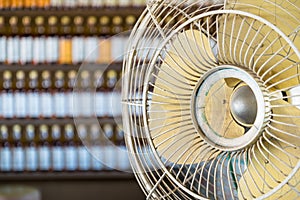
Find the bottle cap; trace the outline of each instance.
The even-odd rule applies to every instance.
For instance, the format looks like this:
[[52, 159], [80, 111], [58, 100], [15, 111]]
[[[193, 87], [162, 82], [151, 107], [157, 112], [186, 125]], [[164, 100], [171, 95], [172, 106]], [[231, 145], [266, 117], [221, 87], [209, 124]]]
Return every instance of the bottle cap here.
[[51, 75], [50, 76], [50, 72], [46, 70], [47, 71], [43, 71], [42, 74], [42, 79], [49, 79]]
[[60, 139], [60, 133], [61, 131], [59, 125], [56, 124], [52, 126], [52, 135], [53, 139]]
[[78, 135], [79, 135], [81, 139], [83, 139], [87, 137], [87, 130], [85, 125], [81, 124], [79, 125], [78, 126]]
[[9, 20], [9, 24], [12, 25], [17, 25], [18, 22], [18, 18], [16, 16], [12, 16]]
[[79, 16], [75, 16], [77, 17], [74, 17], [74, 24], [78, 25], [82, 25], [84, 20], [83, 17]]
[[38, 72], [35, 70], [33, 70], [29, 72], [29, 77], [32, 81], [32, 79], [37, 79], [38, 77]]
[[6, 70], [5, 72], [4, 70], [3, 77], [5, 79], [11, 79], [12, 77], [12, 73], [10, 71]]
[[100, 135], [100, 128], [98, 124], [93, 124], [91, 127], [91, 139], [94, 140], [99, 139]]
[[113, 126], [110, 124], [105, 124], [103, 128], [105, 135], [109, 138], [111, 138], [113, 135]]
[[1, 133], [7, 133], [8, 131], [8, 129], [6, 125], [2, 125], [1, 128]]
[[136, 19], [136, 17], [132, 15], [130, 15], [126, 17], [126, 24], [133, 25], [135, 23]]
[[68, 72], [68, 79], [75, 79], [77, 75], [77, 72], [74, 70], [72, 70]]
[[117, 72], [114, 70], [110, 70], [107, 72], [107, 76], [110, 80], [112, 78], [116, 78], [117, 76]]
[[67, 124], [66, 126], [65, 124], [65, 135], [66, 139], [72, 139], [74, 136], [74, 130], [72, 125], [71, 124]]
[[55, 25], [57, 22], [57, 17], [55, 16], [50, 16], [48, 19], [48, 23], [51, 25]]
[[25, 74], [24, 71], [20, 70], [16, 72], [16, 78], [20, 80], [20, 79], [24, 79], [25, 78]]
[[19, 125], [14, 125], [13, 128], [13, 138], [18, 140], [21, 139], [21, 126]]
[[61, 19], [61, 23], [64, 25], [66, 25], [70, 23], [70, 17], [66, 16], [63, 16]]
[[88, 71], [87, 70], [83, 70], [85, 71], [82, 71], [80, 75], [82, 79], [88, 79], [90, 75]]
[[47, 132], [48, 131], [48, 127], [47, 126], [43, 124], [44, 125], [40, 125], [40, 129], [39, 127], [40, 132]]
[[30, 124], [26, 126], [26, 131], [29, 132], [34, 132], [34, 126]]
[[87, 21], [88, 25], [95, 25], [97, 20], [96, 17], [92, 16], [90, 16]]
[[64, 72], [60, 70], [58, 71], [56, 71], [55, 76], [56, 79], [63, 79], [64, 77]]
[[109, 21], [109, 17], [107, 16], [104, 16], [100, 17], [100, 24], [103, 25], [108, 25]]
[[23, 26], [24, 25], [30, 25], [31, 21], [31, 18], [28, 16], [24, 16], [22, 19]]
[[121, 25], [123, 20], [122, 19], [120, 16], [117, 16], [113, 17], [113, 24], [116, 25]]
[[39, 16], [35, 18], [35, 21], [36, 25], [42, 25], [44, 22], [44, 18], [40, 16]]

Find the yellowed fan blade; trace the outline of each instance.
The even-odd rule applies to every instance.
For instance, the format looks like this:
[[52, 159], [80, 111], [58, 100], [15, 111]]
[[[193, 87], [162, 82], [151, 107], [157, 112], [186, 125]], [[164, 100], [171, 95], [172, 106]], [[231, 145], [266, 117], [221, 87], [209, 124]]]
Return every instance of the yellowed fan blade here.
[[[300, 125], [300, 110], [286, 102], [282, 100], [272, 101], [273, 109], [272, 108], [274, 122], [272, 122], [270, 126], [276, 129], [269, 128], [269, 130], [272, 134], [281, 139], [297, 147], [293, 147], [277, 139], [269, 138], [276, 147], [267, 142], [263, 143], [267, 150], [261, 148], [255, 147], [254, 152], [250, 158], [251, 161], [245, 173], [244, 173], [239, 181], [239, 199], [252, 199], [270, 191], [270, 187], [267, 187], [266, 183], [272, 188], [276, 187], [277, 185], [285, 179], [287, 174], [291, 173], [291, 169], [296, 166], [299, 161], [298, 156], [299, 158], [300, 151], [299, 147], [300, 143], [299, 138], [298, 139], [275, 130], [280, 130], [299, 137], [300, 133], [299, 129]], [[280, 190], [271, 195], [268, 199], [278, 199], [284, 197], [284, 199], [294, 199], [299, 198], [297, 191], [300, 191], [300, 186], [299, 182], [300, 176], [300, 170], [296, 174], [289, 182], [289, 184], [296, 187], [296, 192], [288, 185], [283, 186]], [[276, 115], [298, 116], [298, 118], [294, 117], [279, 117]], [[288, 166], [279, 161], [280, 160], [288, 164]], [[285, 124], [289, 124], [293, 126], [283, 125]], [[272, 154], [276, 156], [276, 158], [272, 156]], [[279, 106], [281, 107], [274, 107]]]
[[199, 31], [193, 30], [189, 30], [179, 34], [178, 37], [173, 41], [157, 76], [152, 97], [152, 101], [149, 112], [149, 124], [154, 144], [157, 148], [158, 153], [163, 157], [167, 159], [171, 162], [179, 164], [184, 163], [198, 163], [200, 158], [198, 157], [201, 151], [199, 145], [201, 141], [192, 123], [191, 114], [191, 103], [192, 93], [195, 86], [201, 75], [199, 70], [205, 68], [202, 63], [208, 63], [204, 60], [215, 60], [208, 38], [204, 34]]
[[[220, 18], [218, 33], [218, 43], [219, 57], [221, 61], [232, 63], [245, 67], [252, 67], [254, 64], [254, 71], [258, 72], [258, 76], [263, 76], [263, 80], [268, 80], [268, 85], [276, 84], [275, 88], [284, 88], [299, 84], [299, 77], [293, 76], [299, 72], [299, 66], [295, 63], [299, 63], [299, 58], [291, 48], [289, 44], [274, 31], [269, 34], [271, 28], [267, 26], [261, 27], [262, 23], [257, 22], [253, 23], [253, 18], [238, 17], [234, 15], [225, 15]], [[290, 1], [284, 0], [279, 3], [275, 0], [266, 1], [262, 0], [252, 1], [254, 0], [229, 0], [225, 8], [239, 10], [251, 13], [261, 17], [273, 24], [289, 37], [297, 48], [300, 49], [300, 34], [298, 34], [298, 29], [300, 22], [300, 1]], [[291, 77], [290, 79], [283, 82], [278, 81]]]

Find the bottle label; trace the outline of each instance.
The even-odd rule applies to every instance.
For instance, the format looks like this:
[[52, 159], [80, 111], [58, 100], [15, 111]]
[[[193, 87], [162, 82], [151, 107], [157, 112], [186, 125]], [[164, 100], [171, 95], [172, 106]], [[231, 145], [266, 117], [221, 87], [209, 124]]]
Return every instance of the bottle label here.
[[11, 148], [5, 147], [1, 149], [0, 154], [0, 165], [1, 171], [11, 171], [12, 169], [12, 163], [11, 161], [12, 157], [10, 149]]
[[50, 4], [55, 7], [62, 7], [63, 3], [61, 2], [64, 0], [51, 0], [51, 3]]
[[15, 108], [15, 113], [16, 117], [20, 117], [21, 118], [26, 117], [27, 113], [26, 108], [26, 93], [22, 92], [16, 92], [14, 95], [15, 104], [14, 102]]
[[20, 39], [20, 62], [23, 63], [28, 63], [32, 61], [33, 50], [32, 46], [33, 48], [33, 41], [32, 37], [23, 37], [21, 38]]
[[51, 93], [45, 92], [40, 94], [41, 102], [41, 112], [42, 116], [47, 117], [51, 117], [53, 114], [53, 109], [52, 102], [53, 104], [52, 97]]
[[58, 92], [54, 94], [54, 107], [55, 115], [58, 117], [65, 117], [66, 115], [65, 97], [64, 93], [60, 93]]
[[19, 37], [9, 37], [7, 41], [7, 62], [10, 63], [18, 63], [19, 61], [20, 51], [19, 53], [20, 49], [19, 44], [20, 42]]
[[120, 170], [129, 170], [130, 168], [130, 164], [128, 156], [127, 150], [125, 146], [119, 146], [118, 150], [117, 153], [118, 151], [117, 157], [118, 155], [118, 166]]
[[46, 48], [47, 46], [46, 50], [45, 55], [46, 53], [46, 61], [49, 63], [54, 63], [58, 62], [59, 55], [58, 53], [59, 41], [58, 37], [48, 37], [46, 40]]
[[119, 0], [118, 4], [119, 2], [119, 6], [125, 6], [123, 7], [128, 6], [130, 5], [130, 0]]
[[92, 160], [92, 169], [97, 171], [100, 170], [104, 169], [104, 164], [103, 166], [104, 158], [104, 153], [102, 149], [103, 148], [98, 146], [94, 146], [91, 148]]
[[3, 116], [6, 118], [12, 118], [14, 114], [14, 108], [13, 110], [14, 104], [13, 106], [14, 100], [13, 93], [2, 93], [2, 99], [3, 105], [2, 103]]
[[29, 171], [36, 171], [38, 168], [38, 153], [36, 148], [34, 147], [28, 147], [25, 149], [26, 165], [26, 169]]
[[92, 107], [92, 93], [90, 92], [83, 92], [79, 95], [81, 96], [81, 101], [79, 102], [81, 102], [80, 106], [81, 110], [80, 114], [85, 117], [87, 117], [91, 116], [93, 112]]
[[[78, 0], [78, 5], [81, 6], [89, 6], [90, 4], [89, 5], [89, 0]], [[97, 0], [97, 2], [100, 2], [102, 0]], [[93, 4], [93, 6], [94, 6], [94, 5]]]
[[84, 58], [85, 58], [84, 49], [85, 49], [84, 38], [82, 37], [73, 37], [72, 42], [72, 62], [74, 63], [78, 63], [83, 62]]
[[111, 54], [113, 61], [117, 62], [121, 62], [125, 53], [124, 50], [125, 52], [124, 46], [125, 48], [125, 40], [123, 36], [114, 36], [116, 37], [112, 37], [111, 42], [112, 47], [111, 50]]
[[34, 56], [34, 62], [37, 63], [41, 63], [45, 62], [45, 38], [43, 37], [38, 37], [34, 38], [33, 46]]
[[77, 156], [75, 147], [71, 146], [67, 147], [65, 147], [65, 158], [66, 170], [73, 171], [77, 168]]
[[24, 149], [21, 147], [17, 147], [13, 148], [13, 170], [16, 171], [24, 171], [25, 167], [24, 166], [25, 162]]
[[38, 117], [40, 113], [39, 112], [39, 94], [36, 92], [29, 92], [28, 95], [28, 114], [29, 116], [34, 118]]
[[53, 170], [60, 171], [62, 171], [64, 167], [64, 155], [63, 148], [61, 147], [53, 147], [52, 150], [52, 156], [53, 166]]
[[111, 93], [112, 97], [112, 104], [111, 111], [113, 115], [113, 116], [117, 116], [118, 117], [122, 115], [122, 110], [121, 97], [121, 93], [116, 91], [115, 91]]
[[96, 63], [98, 59], [99, 53], [99, 41], [97, 37], [87, 37], [85, 40], [85, 57], [85, 61], [91, 63]]
[[117, 6], [117, 0], [106, 0], [105, 3], [106, 6], [110, 6], [113, 7]]
[[79, 147], [78, 148], [78, 153], [79, 165], [79, 169], [84, 171], [88, 171], [90, 168], [91, 162], [90, 158], [91, 158], [89, 153], [85, 147], [81, 146]]
[[5, 36], [1, 36], [0, 39], [0, 53], [1, 51], [0, 56], [0, 63], [4, 63], [6, 60], [6, 50], [7, 46], [6, 41], [7, 43], [7, 38]]
[[76, 116], [73, 108], [73, 92], [69, 92], [67, 93], [66, 94], [67, 102], [67, 106], [66, 110], [67, 114], [69, 117], [78, 116], [77, 114]]
[[92, 6], [99, 7], [105, 6], [103, 5], [105, 4], [104, 0], [91, 0]]
[[39, 150], [39, 166], [40, 170], [47, 171], [50, 169], [51, 157], [51, 155], [49, 147], [45, 146], [44, 147], [40, 147]]
[[108, 145], [106, 146], [105, 147], [105, 162], [110, 168], [115, 169], [117, 166], [117, 154], [116, 147], [112, 145]]
[[95, 102], [95, 107], [96, 113], [98, 117], [102, 117], [106, 115], [107, 115], [107, 111], [106, 106], [107, 102], [104, 100], [106, 100], [105, 97], [105, 93], [103, 92], [98, 92], [96, 93]]
[[72, 0], [64, 0], [63, 3], [64, 1], [64, 6], [69, 7], [75, 7], [76, 3], [76, 1]]

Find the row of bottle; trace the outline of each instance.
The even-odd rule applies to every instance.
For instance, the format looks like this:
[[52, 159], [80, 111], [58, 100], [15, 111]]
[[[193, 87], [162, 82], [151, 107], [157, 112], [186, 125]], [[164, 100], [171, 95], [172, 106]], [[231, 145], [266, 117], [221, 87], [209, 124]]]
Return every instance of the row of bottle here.
[[146, 2], [146, 0], [1, 0], [0, 3], [0, 9], [15, 9], [30, 8], [34, 9], [41, 8], [39, 9], [58, 8], [64, 8], [97, 7], [122, 7], [135, 6], [133, 7], [145, 6]]
[[[33, 172], [40, 171], [44, 172], [57, 171], [95, 171], [112, 169], [127, 170], [130, 168], [124, 141], [124, 134], [120, 126], [115, 126], [111, 124], [105, 124], [101, 127], [95, 124], [91, 125], [78, 125], [76, 135], [75, 128], [72, 124], [67, 124], [63, 126], [59, 125], [41, 125], [37, 127], [30, 125], [23, 126], [17, 125], [10, 127], [2, 125], [0, 129], [0, 172]], [[81, 138], [83, 142], [79, 139]]]
[[11, 71], [4, 71], [2, 79], [3, 84], [0, 96], [0, 117], [5, 118], [51, 118], [80, 117], [89, 117], [93, 116], [102, 117], [106, 117], [121, 116], [121, 97], [119, 84], [117, 84], [118, 76], [117, 71], [111, 69], [103, 75], [103, 71], [99, 70], [92, 72], [84, 70], [77, 76], [76, 70], [69, 71], [66, 78], [64, 72], [59, 70], [54, 73], [54, 79], [52, 74], [47, 70], [42, 72], [40, 76], [38, 72], [34, 70], [30, 71], [27, 75], [24, 71], [20, 70], [16, 72], [14, 78]]
[[136, 22], [137, 17], [133, 15], [119, 16], [120, 15], [110, 16], [79, 16], [81, 15], [73, 16], [60, 16], [60, 17], [52, 15], [53, 16], [10, 16], [8, 17], [0, 16], [0, 35], [4, 35], [8, 36], [13, 35], [21, 35], [26, 36], [31, 35], [36, 36], [47, 35], [45, 36], [62, 35], [83, 35], [87, 36], [102, 35], [113, 35], [124, 31], [125, 30], [131, 30]]

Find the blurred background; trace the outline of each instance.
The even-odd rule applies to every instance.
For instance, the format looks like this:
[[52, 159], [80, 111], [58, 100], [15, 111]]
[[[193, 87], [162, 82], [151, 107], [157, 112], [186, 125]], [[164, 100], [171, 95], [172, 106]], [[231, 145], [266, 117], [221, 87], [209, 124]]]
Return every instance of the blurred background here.
[[[118, 34], [132, 29], [139, 16], [145, 8], [145, 0], [0, 0], [0, 80], [1, 84], [0, 107], [0, 199], [11, 199], [76, 200], [87, 199], [91, 200], [102, 199], [145, 199], [132, 173], [128, 173], [130, 166], [125, 149], [124, 136], [121, 119], [121, 87], [119, 81], [122, 76], [122, 56], [129, 34]], [[76, 102], [74, 102], [73, 93], [74, 86], [81, 89], [76, 95]], [[73, 116], [81, 119], [75, 126]], [[88, 123], [79, 123], [91, 118], [95, 119]], [[89, 143], [87, 149], [81, 139]], [[75, 109], [73, 104], [80, 104]], [[120, 148], [112, 148], [113, 144]], [[103, 160], [105, 164], [98, 160]]]

